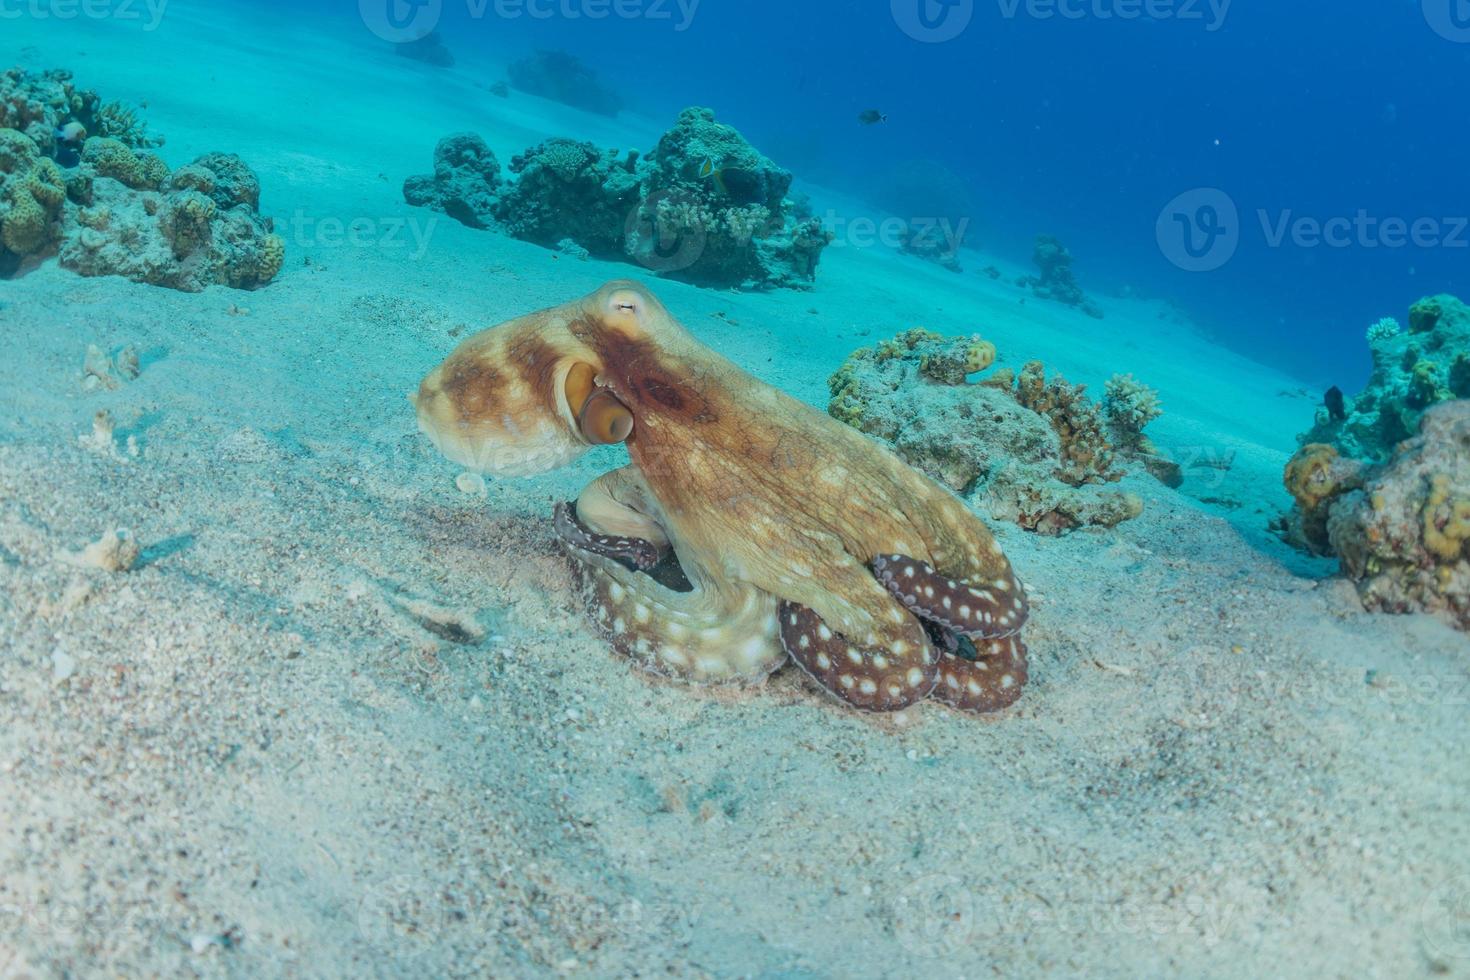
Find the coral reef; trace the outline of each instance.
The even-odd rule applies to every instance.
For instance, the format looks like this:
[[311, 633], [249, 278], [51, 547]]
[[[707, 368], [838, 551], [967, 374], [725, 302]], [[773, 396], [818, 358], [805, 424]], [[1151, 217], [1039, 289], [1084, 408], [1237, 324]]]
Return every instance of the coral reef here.
[[[995, 346], [979, 337], [949, 338], [918, 328], [872, 347], [855, 351], [828, 382], [832, 397], [828, 412], [838, 419], [892, 444], [902, 458], [968, 498], [993, 516], [1042, 533], [1055, 534], [1083, 526], [1112, 526], [1141, 514], [1142, 502], [1137, 496], [1104, 488], [1122, 477], [1118, 458], [1108, 438], [1105, 410], [1086, 398], [1084, 388], [1055, 375], [1049, 381], [1040, 362], [1027, 363], [1019, 375], [1006, 368], [975, 384], [968, 377], [988, 369], [996, 360]], [[1128, 393], [1138, 400], [1130, 424], [1149, 414], [1131, 386]], [[1145, 443], [1140, 431], [1154, 415], [1138, 423], [1137, 443]]]
[[708, 109], [686, 109], [652, 154], [624, 153], [564, 138], [551, 139], [511, 158], [510, 177], [503, 177], [498, 161], [479, 137], [467, 133], [446, 137], [435, 150], [435, 174], [410, 177], [403, 188], [408, 203], [436, 208], [473, 227], [498, 229], [519, 238], [562, 250], [568, 241], [600, 258], [637, 262], [661, 275], [716, 287], [803, 288], [813, 281], [821, 254], [833, 237], [799, 200], [788, 199], [792, 176], [759, 153], [734, 128], [720, 124]]
[[43, 155], [55, 159], [66, 151], [56, 135], [72, 123], [78, 124], [86, 135], [114, 139], [131, 148], [146, 148], [161, 145], [162, 139], [151, 134], [134, 109], [118, 102], [104, 102], [96, 92], [75, 86], [71, 72], [59, 68], [37, 73], [14, 68], [0, 74], [0, 128], [19, 130], [32, 139]]
[[238, 156], [210, 153], [172, 173], [152, 154], [135, 154], [114, 140], [94, 139], [87, 142], [79, 179], [73, 182], [65, 216], [60, 261], [63, 266], [84, 276], [121, 275], [134, 281], [192, 292], [217, 284], [248, 290], [266, 284], [280, 271], [284, 258], [284, 240], [272, 232], [272, 223], [258, 214], [259, 181]]
[[411, 205], [429, 207], [447, 214], [465, 225], [476, 228], [495, 228], [501, 182], [500, 165], [493, 152], [481, 137], [473, 133], [456, 133], [441, 139], [434, 150], [434, 174], [409, 177], [404, 184], [405, 200]]
[[1461, 630], [1470, 630], [1470, 467], [1470, 401], [1452, 401], [1429, 408], [1420, 419], [1420, 434], [1402, 443], [1387, 462], [1373, 468], [1339, 469], [1346, 464], [1330, 447], [1308, 446], [1294, 460], [1288, 476], [1304, 512], [1315, 517], [1325, 552], [1340, 555], [1342, 572], [1354, 581], [1366, 609], [1392, 613], [1427, 612], [1439, 614]]
[[1094, 301], [1087, 297], [1076, 280], [1072, 267], [1073, 257], [1067, 248], [1054, 236], [1042, 234], [1037, 237], [1033, 254], [1033, 260], [1040, 270], [1040, 276], [1022, 276], [1017, 284], [1030, 287], [1037, 296], [1053, 300], [1078, 309], [1090, 317], [1101, 319], [1104, 315], [1102, 310]]
[[1109, 439], [1119, 454], [1130, 460], [1139, 462], [1158, 480], [1175, 489], [1183, 486], [1183, 471], [1179, 464], [1160, 451], [1144, 433], [1144, 428], [1162, 415], [1163, 411], [1156, 391], [1138, 381], [1130, 374], [1113, 375], [1105, 384], [1102, 410]]
[[619, 95], [605, 86], [592, 69], [571, 53], [557, 50], [540, 50], [512, 63], [507, 70], [509, 84], [518, 90], [600, 115], [615, 117], [623, 107], [623, 101]]
[[958, 273], [964, 271], [958, 259], [959, 240], [946, 234], [946, 226], [937, 222], [905, 228], [900, 243], [900, 251], [937, 264], [950, 271]]
[[60, 219], [66, 194], [66, 185], [61, 170], [54, 161], [44, 156], [35, 141], [16, 129], [0, 129], [0, 277], [12, 275], [24, 259], [49, 252], [60, 238]]
[[1435, 404], [1452, 399], [1470, 397], [1470, 309], [1453, 296], [1445, 295], [1421, 299], [1410, 311], [1407, 330], [1400, 329], [1396, 321], [1387, 318], [1370, 328], [1367, 335], [1374, 367], [1366, 388], [1354, 398], [1345, 399], [1343, 418], [1324, 407], [1318, 414], [1314, 426], [1298, 438], [1302, 444], [1319, 443], [1335, 446], [1344, 457], [1378, 463], [1388, 460], [1399, 443], [1416, 433], [1424, 413]]
[[423, 62], [437, 67], [448, 68], [455, 64], [454, 56], [443, 42], [441, 35], [436, 31], [432, 31], [427, 34], [414, 40], [398, 43], [395, 47], [396, 53], [400, 56]]
[[616, 150], [601, 151], [591, 144], [561, 138], [549, 140], [512, 158], [511, 170], [518, 178], [505, 194], [501, 204], [502, 225], [512, 236], [554, 248], [567, 239], [599, 258], [623, 259], [627, 219], [639, 200], [638, 153], [621, 154]]

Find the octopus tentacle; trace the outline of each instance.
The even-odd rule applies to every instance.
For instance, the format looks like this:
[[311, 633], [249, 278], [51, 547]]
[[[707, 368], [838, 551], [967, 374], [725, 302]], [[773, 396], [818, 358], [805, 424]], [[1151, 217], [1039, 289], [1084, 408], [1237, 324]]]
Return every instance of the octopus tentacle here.
[[578, 518], [574, 504], [561, 502], [555, 506], [553, 522], [556, 533], [565, 543], [577, 549], [625, 562], [638, 571], [647, 571], [655, 567], [660, 560], [660, 551], [652, 542], [639, 538], [595, 533]]
[[984, 584], [965, 578], [947, 578], [926, 562], [898, 554], [885, 554], [873, 559], [873, 570], [879, 581], [910, 611], [972, 640], [997, 639], [1017, 635], [1030, 613], [1024, 589], [1008, 567], [997, 577]]
[[1027, 649], [1019, 635], [974, 641], [977, 657], [973, 661], [948, 651], [940, 657], [939, 680], [933, 691], [934, 698], [961, 710], [983, 713], [997, 711], [1010, 705], [1020, 697], [1027, 679]]
[[644, 671], [697, 684], [754, 683], [763, 680], [787, 659], [776, 636], [776, 598], [751, 586], [683, 592], [673, 591], [646, 575], [629, 570], [612, 558], [572, 548], [573, 571], [587, 606], [600, 631], [613, 647]]
[[813, 609], [785, 600], [779, 606], [780, 638], [787, 653], [819, 685], [849, 705], [871, 711], [891, 711], [903, 709], [927, 697], [936, 685], [938, 659], [921, 625], [894, 607], [897, 624], [859, 645], [828, 627]]

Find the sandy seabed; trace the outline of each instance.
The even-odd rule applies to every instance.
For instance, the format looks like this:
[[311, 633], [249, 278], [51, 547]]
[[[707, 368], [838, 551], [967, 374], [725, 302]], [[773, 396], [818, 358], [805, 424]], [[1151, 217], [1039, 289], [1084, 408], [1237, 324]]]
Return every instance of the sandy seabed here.
[[[176, 0], [159, 31], [100, 21], [6, 23], [5, 61], [68, 68], [107, 96], [143, 101], [174, 166], [212, 149], [240, 152], [258, 172], [289, 249], [287, 271], [267, 290], [187, 295], [43, 266], [0, 288], [0, 848], [0, 978], [89, 975], [974, 977], [988, 975], [1401, 976], [1470, 974], [1469, 643], [1432, 618], [1367, 616], [1349, 587], [1273, 542], [1263, 525], [1285, 502], [1278, 474], [1313, 409], [1297, 381], [1209, 344], [1155, 301], [1107, 299], [1104, 322], [1022, 296], [1005, 281], [949, 273], [878, 248], [833, 247], [813, 292], [745, 295], [652, 282], [665, 304], [702, 339], [766, 380], [822, 406], [826, 379], [850, 350], [913, 326], [992, 338], [1011, 367], [1033, 357], [1091, 384], [1126, 370], [1160, 389], [1168, 414], [1151, 432], [1183, 459], [1235, 459], [1230, 471], [1191, 466], [1183, 493], [1130, 477], [1147, 513], [1116, 530], [1042, 539], [1005, 525], [998, 536], [1033, 593], [1033, 682], [1017, 709], [981, 720], [929, 705], [886, 720], [853, 714], [787, 671], [750, 693], [696, 691], [639, 676], [592, 634], [547, 521], [550, 508], [619, 460], [604, 449], [565, 472], [466, 493], [417, 431], [405, 394], [467, 332], [583, 294], [629, 267], [578, 261], [405, 207], [399, 186], [447, 131], [478, 129], [503, 157], [548, 135], [573, 134], [608, 146], [652, 144], [660, 120], [597, 120], [525, 97], [497, 100], [473, 83], [497, 77], [491, 65], [436, 73], [370, 43]], [[82, 383], [90, 346], [139, 351], [141, 374], [113, 388]], [[130, 572], [100, 570], [78, 553], [117, 528], [141, 549]], [[375, 231], [352, 246], [329, 230], [358, 218]], [[853, 213], [859, 206], [817, 191], [819, 203]], [[104, 410], [113, 432], [91, 437]]]

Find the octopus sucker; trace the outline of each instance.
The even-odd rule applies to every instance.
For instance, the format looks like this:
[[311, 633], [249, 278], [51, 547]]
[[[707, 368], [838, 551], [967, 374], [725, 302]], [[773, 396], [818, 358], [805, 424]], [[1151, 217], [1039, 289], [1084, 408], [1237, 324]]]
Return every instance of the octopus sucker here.
[[993, 711], [1015, 701], [1026, 681], [1026, 650], [1018, 635], [1028, 615], [1025, 594], [988, 527], [956, 497], [861, 433], [765, 384], [699, 343], [640, 284], [616, 281], [580, 300], [522, 317], [469, 338], [423, 381], [415, 400], [421, 428], [446, 455], [470, 470], [504, 476], [532, 475], [567, 465], [595, 446], [623, 443], [630, 464], [596, 478], [572, 503], [556, 506], [551, 524], [565, 548], [591, 619], [612, 646], [643, 670], [697, 684], [756, 684], [791, 658], [824, 690], [854, 708], [894, 711], [931, 696], [964, 711]]

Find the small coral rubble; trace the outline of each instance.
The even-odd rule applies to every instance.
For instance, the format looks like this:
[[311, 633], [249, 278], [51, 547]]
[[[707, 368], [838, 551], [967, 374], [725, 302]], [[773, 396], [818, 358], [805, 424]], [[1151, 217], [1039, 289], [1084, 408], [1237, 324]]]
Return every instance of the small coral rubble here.
[[1058, 376], [1048, 380], [1040, 361], [1026, 364], [1019, 377], [1006, 368], [975, 384], [967, 377], [988, 369], [997, 357], [995, 346], [979, 337], [949, 338], [917, 328], [874, 347], [857, 350], [830, 380], [832, 416], [894, 445], [900, 456], [956, 491], [968, 496], [994, 516], [1039, 532], [1055, 534], [1087, 525], [1112, 526], [1141, 514], [1142, 501], [1134, 495], [1103, 488], [1123, 476], [1102, 409], [1085, 397], [1085, 389]]
[[636, 262], [657, 273], [703, 285], [750, 288], [803, 288], [813, 280], [821, 254], [833, 236], [789, 195], [792, 176], [759, 153], [735, 129], [717, 122], [709, 109], [687, 109], [650, 155], [602, 148], [562, 137], [548, 140], [512, 158], [507, 179], [484, 141], [474, 134], [457, 134], [440, 141], [435, 153], [435, 174], [410, 177], [403, 188], [408, 203], [435, 208], [474, 228], [498, 228], [515, 237], [557, 249], [570, 242], [601, 258]]

